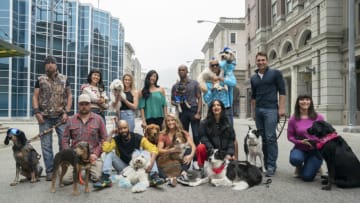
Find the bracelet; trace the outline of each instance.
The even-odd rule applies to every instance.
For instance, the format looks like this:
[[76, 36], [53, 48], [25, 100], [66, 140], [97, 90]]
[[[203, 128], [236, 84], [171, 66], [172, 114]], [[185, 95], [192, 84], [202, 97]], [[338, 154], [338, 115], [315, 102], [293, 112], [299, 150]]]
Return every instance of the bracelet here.
[[33, 115], [38, 114], [36, 113], [40, 113], [42, 112], [38, 109], [40, 108], [34, 108], [33, 111]]

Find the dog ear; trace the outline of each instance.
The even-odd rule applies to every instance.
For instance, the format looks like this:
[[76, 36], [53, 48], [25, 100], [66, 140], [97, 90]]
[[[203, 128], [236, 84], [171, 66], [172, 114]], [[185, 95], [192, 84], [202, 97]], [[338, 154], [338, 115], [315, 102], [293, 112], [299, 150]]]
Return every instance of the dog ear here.
[[20, 141], [23, 146], [26, 145], [27, 141], [27, 139], [23, 131], [20, 131], [19, 135], [18, 136], [18, 137]]
[[324, 125], [324, 127], [328, 133], [332, 133], [336, 131], [331, 124], [325, 121], [320, 122]]

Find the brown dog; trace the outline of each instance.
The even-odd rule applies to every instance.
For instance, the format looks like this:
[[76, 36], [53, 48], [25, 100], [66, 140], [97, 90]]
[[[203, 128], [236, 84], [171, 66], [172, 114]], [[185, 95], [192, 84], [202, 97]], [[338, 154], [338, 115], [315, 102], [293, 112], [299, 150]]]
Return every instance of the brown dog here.
[[[38, 181], [42, 171], [42, 167], [39, 164], [39, 160], [41, 156], [39, 155], [33, 147], [28, 141], [23, 131], [15, 128], [10, 128], [7, 132], [7, 136], [6, 136], [3, 144], [8, 145], [11, 140], [14, 143], [12, 148], [14, 157], [16, 164], [16, 175], [14, 181], [9, 186], [16, 186], [19, 182], [19, 176], [20, 174], [26, 177], [27, 180], [30, 180], [31, 183], [34, 183]], [[20, 182], [22, 181], [24, 180], [20, 180]]]
[[158, 141], [159, 134], [160, 130], [160, 127], [158, 125], [154, 124], [151, 124], [147, 125], [145, 130], [144, 135], [152, 144], [157, 145]]
[[65, 174], [69, 165], [73, 165], [73, 194], [78, 195], [80, 194], [77, 187], [77, 181], [82, 178], [80, 174], [83, 167], [84, 167], [86, 172], [85, 185], [85, 193], [91, 192], [88, 185], [90, 172], [90, 148], [88, 143], [83, 141], [78, 143], [74, 149], [66, 149], [61, 151], [57, 153], [54, 159], [54, 169], [52, 179], [52, 187], [51, 191], [55, 193], [55, 187], [57, 172], [61, 166], [61, 171], [59, 183], [59, 187], [63, 187], [63, 177]]

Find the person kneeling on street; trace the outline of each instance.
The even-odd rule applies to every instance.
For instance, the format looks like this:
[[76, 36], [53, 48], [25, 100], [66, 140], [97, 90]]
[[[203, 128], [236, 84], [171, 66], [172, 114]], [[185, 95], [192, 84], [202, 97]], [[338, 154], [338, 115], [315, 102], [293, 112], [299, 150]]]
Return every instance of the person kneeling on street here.
[[[103, 168], [103, 172], [99, 182], [95, 183], [93, 187], [98, 188], [107, 187], [111, 185], [110, 177], [112, 168], [113, 166], [117, 172], [121, 173], [124, 168], [128, 166], [131, 160], [132, 154], [135, 150], [143, 149], [145, 153], [150, 157], [150, 163], [146, 170], [150, 176], [150, 185], [155, 186], [160, 185], [164, 183], [164, 179], [160, 178], [158, 174], [158, 170], [156, 162], [155, 162], [158, 151], [157, 147], [153, 144], [148, 141], [145, 137], [139, 134], [135, 133], [129, 131], [129, 127], [127, 121], [121, 119], [117, 124], [118, 128], [115, 132], [115, 137], [109, 136], [102, 146], [103, 152], [107, 153], [106, 154], [104, 159]], [[115, 152], [113, 151], [115, 148]]]

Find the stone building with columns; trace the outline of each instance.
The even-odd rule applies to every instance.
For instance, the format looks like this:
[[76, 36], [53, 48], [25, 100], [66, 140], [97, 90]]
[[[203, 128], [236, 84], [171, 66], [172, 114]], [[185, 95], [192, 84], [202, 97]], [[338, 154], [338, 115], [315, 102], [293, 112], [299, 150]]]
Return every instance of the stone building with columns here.
[[[245, 0], [246, 9], [247, 51], [247, 78], [245, 83], [247, 91], [246, 97], [246, 114], [249, 118], [252, 114], [250, 104], [251, 92], [249, 79], [256, 69], [255, 60], [256, 53], [260, 51], [267, 53], [270, 67], [278, 69], [282, 72], [286, 85], [286, 115], [292, 115], [297, 95], [306, 93], [312, 96], [316, 111], [324, 115], [325, 119], [333, 124], [346, 124], [348, 120], [348, 52], [348, 9], [347, 0]], [[355, 43], [357, 90], [360, 86], [360, 37], [359, 16], [360, 1], [356, 0], [355, 15]], [[360, 107], [360, 98], [357, 93], [357, 109]], [[357, 118], [360, 116], [357, 110]], [[359, 124], [359, 118], [356, 123]]]

